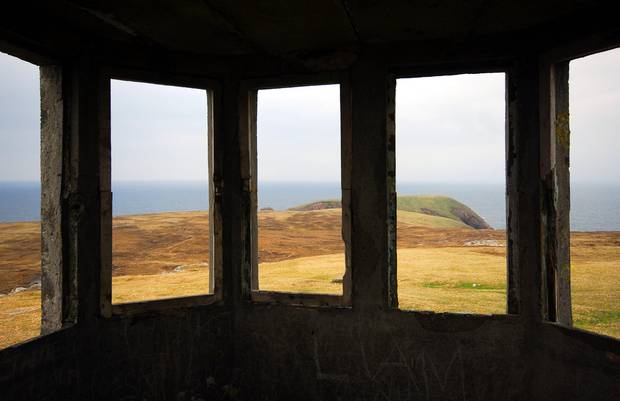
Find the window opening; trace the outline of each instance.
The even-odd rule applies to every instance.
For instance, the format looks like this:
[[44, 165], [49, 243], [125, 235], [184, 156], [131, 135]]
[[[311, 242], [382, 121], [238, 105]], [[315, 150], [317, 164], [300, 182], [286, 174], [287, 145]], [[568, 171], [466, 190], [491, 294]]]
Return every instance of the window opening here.
[[506, 309], [505, 116], [505, 73], [490, 73], [403, 79], [397, 80], [396, 95], [396, 163], [398, 295], [400, 308], [444, 312], [505, 313]]
[[579, 59], [570, 62], [569, 86], [570, 114], [570, 144], [571, 238], [570, 242], [571, 278], [571, 294], [574, 326], [620, 339], [620, 244], [620, 178], [617, 173], [620, 120], [617, 110], [620, 103], [620, 78], [617, 73], [620, 62], [620, 48]]
[[16, 344], [40, 335], [41, 329], [41, 220], [40, 125], [40, 90], [39, 67], [6, 54], [0, 53], [0, 150], [0, 349]]
[[207, 95], [205, 90], [124, 81], [111, 80], [111, 127], [113, 214], [112, 304], [209, 294], [210, 285], [209, 165]]
[[262, 90], [258, 91], [257, 112], [258, 234], [258, 290], [319, 294], [342, 294], [345, 268], [344, 246], [341, 229], [342, 219], [340, 178], [340, 102], [339, 84]]

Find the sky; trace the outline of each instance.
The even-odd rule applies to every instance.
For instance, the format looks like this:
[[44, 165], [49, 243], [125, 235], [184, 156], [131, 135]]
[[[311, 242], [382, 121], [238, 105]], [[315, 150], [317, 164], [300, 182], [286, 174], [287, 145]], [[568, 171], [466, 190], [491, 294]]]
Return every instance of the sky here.
[[569, 68], [569, 100], [571, 140], [570, 151], [570, 166], [571, 182], [577, 183], [586, 182], [607, 182], [620, 183], [618, 168], [620, 141], [620, 48], [571, 61]]
[[396, 182], [455, 183], [504, 183], [505, 121], [505, 73], [477, 74], [404, 79], [397, 80], [396, 92]]
[[207, 91], [197, 89], [112, 80], [111, 85], [111, 131], [112, 161], [112, 182], [123, 181], [208, 181], [207, 109]]
[[0, 181], [39, 181], [40, 173], [40, 156], [39, 152], [40, 140], [40, 109], [39, 76], [38, 67], [0, 52]]
[[258, 171], [259, 181], [300, 182], [340, 182], [340, 124], [339, 85], [326, 85], [280, 89], [260, 90], [258, 94], [257, 117], [257, 133]]
[[[505, 114], [504, 73], [406, 79], [398, 79], [396, 98], [397, 178], [398, 182], [485, 183], [504, 183], [504, 120]], [[192, 89], [118, 81], [112, 81], [112, 181], [139, 180], [207, 180], [207, 112], [205, 91]], [[340, 180], [340, 133], [339, 90], [337, 85], [259, 91], [257, 136], [259, 181], [336, 182]], [[620, 103], [620, 48], [611, 51], [572, 61], [570, 74], [571, 128], [571, 177], [574, 182], [620, 182], [615, 170], [620, 139], [620, 115], [617, 111]], [[36, 181], [39, 176], [39, 105], [38, 68], [0, 52], [0, 181]]]

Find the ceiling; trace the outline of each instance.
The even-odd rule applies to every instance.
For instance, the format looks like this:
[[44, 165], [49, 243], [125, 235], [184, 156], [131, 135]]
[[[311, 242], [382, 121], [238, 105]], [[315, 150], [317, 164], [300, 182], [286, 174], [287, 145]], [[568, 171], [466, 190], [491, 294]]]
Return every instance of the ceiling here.
[[468, 40], [496, 35], [516, 34], [547, 24], [559, 24], [564, 18], [576, 16], [605, 2], [589, 0], [399, 0], [386, 1], [366, 0], [269, 0], [259, 1], [225, 0], [70, 0], [46, 2], [45, 14], [54, 16], [65, 25], [77, 29], [83, 34], [98, 38], [198, 54], [229, 55], [264, 54], [280, 55], [341, 49], [376, 44], [438, 40]]

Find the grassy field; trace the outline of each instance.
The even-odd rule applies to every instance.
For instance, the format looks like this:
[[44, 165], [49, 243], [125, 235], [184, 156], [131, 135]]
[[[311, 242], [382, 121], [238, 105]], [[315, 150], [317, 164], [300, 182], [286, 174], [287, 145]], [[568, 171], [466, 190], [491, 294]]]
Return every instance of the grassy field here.
[[[500, 230], [475, 230], [454, 219], [414, 212], [398, 211], [398, 270], [399, 302], [402, 309], [484, 313], [505, 313], [505, 233]], [[114, 219], [113, 298], [114, 303], [201, 294], [208, 290], [208, 218], [206, 213], [184, 212], [153, 215], [125, 216]], [[340, 232], [340, 209], [310, 211], [259, 212], [259, 276], [261, 289], [282, 291], [338, 294], [342, 292], [341, 280], [344, 269], [343, 245]], [[620, 338], [620, 233], [574, 233], [572, 237], [572, 281], [575, 324], [579, 327]], [[39, 268], [37, 258], [41, 249], [37, 223], [0, 224], [0, 348], [38, 335], [40, 316], [40, 292], [36, 284]], [[26, 287], [22, 291], [12, 292], [16, 287]]]

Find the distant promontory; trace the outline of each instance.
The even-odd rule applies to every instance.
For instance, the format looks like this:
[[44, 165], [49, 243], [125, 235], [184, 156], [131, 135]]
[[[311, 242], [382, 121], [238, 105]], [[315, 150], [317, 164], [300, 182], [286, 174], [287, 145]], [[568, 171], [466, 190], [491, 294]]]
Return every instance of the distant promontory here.
[[[469, 207], [462, 203], [450, 197], [437, 195], [408, 195], [408, 196], [397, 196], [397, 210], [441, 217], [454, 220], [475, 229], [490, 229], [492, 228], [485, 220]], [[290, 211], [308, 211], [341, 208], [341, 200], [321, 200], [293, 207], [288, 209]]]

